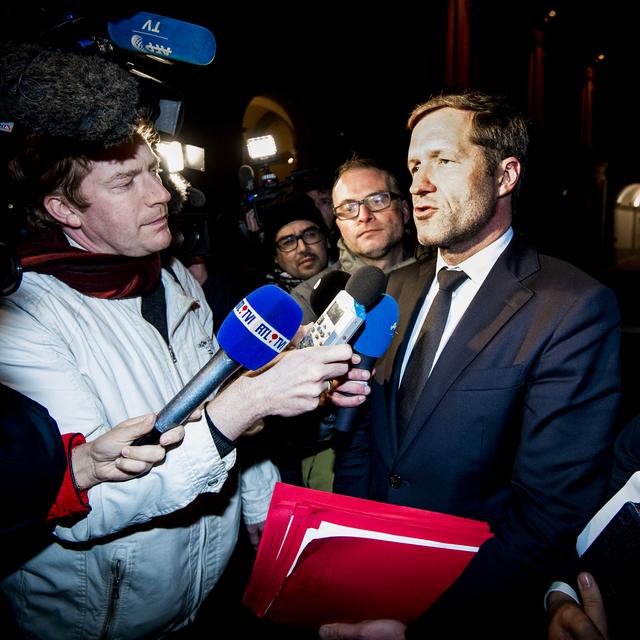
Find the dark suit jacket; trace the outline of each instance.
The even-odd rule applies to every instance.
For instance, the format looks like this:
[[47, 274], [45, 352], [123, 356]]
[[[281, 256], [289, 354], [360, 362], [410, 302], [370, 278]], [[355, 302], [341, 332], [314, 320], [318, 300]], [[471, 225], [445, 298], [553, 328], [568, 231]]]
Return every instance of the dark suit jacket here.
[[[554, 565], [601, 503], [606, 491], [619, 399], [619, 316], [614, 293], [574, 266], [538, 253], [515, 238], [497, 261], [459, 323], [438, 360], [424, 389], [402, 445], [398, 445], [395, 424], [396, 373], [419, 306], [434, 276], [435, 261], [417, 263], [390, 274], [387, 291], [399, 302], [400, 318], [397, 337], [377, 366], [369, 417], [360, 424], [349, 447], [337, 460], [335, 490], [377, 500], [488, 521], [495, 536], [484, 544], [458, 580], [421, 619], [408, 630], [407, 637], [462, 637], [465, 633], [485, 631], [487, 637], [500, 637], [503, 606], [518, 615], [528, 631], [534, 628], [528, 619], [542, 614], [542, 601]], [[506, 637], [528, 637], [508, 626], [503, 628]]]
[[624, 486], [631, 476], [640, 469], [640, 415], [636, 415], [625, 425], [616, 440], [614, 452], [614, 462], [609, 487], [608, 497], [613, 496], [618, 490]]
[[45, 408], [17, 391], [0, 384], [0, 477], [4, 491], [3, 507], [0, 516], [0, 540], [5, 551], [0, 557], [0, 579], [15, 570], [50, 541], [51, 527], [46, 524], [46, 519], [59, 491], [67, 466], [67, 459], [57, 425]]

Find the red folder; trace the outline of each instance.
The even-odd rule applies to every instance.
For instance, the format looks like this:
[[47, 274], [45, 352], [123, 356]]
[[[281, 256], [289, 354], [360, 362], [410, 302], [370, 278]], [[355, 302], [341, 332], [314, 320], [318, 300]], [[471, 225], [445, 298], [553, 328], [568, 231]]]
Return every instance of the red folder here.
[[383, 503], [277, 483], [251, 577], [243, 601], [258, 616], [287, 625], [314, 628], [328, 622], [356, 622], [367, 619], [390, 618], [410, 623], [426, 610], [461, 573], [483, 542], [492, 536], [487, 523], [429, 511]]

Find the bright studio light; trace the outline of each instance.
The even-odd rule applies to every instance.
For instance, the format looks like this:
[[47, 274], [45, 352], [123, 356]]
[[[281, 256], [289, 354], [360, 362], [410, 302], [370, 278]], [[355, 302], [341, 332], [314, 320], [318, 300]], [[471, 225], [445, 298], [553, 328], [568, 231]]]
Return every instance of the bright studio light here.
[[205, 171], [205, 152], [204, 148], [189, 144], [185, 144], [183, 147], [185, 164], [187, 167], [201, 171]]
[[274, 137], [270, 134], [265, 136], [250, 138], [247, 141], [247, 148], [249, 156], [252, 160], [267, 159], [277, 155], [277, 149]]
[[167, 169], [170, 173], [178, 172], [184, 170], [184, 160], [182, 146], [180, 142], [176, 141], [170, 142], [161, 142], [156, 145], [156, 150], [164, 162]]

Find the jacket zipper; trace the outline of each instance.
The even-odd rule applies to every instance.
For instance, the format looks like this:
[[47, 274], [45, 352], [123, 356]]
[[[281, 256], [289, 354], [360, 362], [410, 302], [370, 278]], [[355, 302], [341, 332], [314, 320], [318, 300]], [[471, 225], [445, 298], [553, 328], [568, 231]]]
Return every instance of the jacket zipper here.
[[122, 574], [121, 570], [122, 560], [117, 558], [112, 564], [112, 572], [111, 593], [101, 638], [107, 638], [109, 633], [112, 622], [120, 595], [120, 586], [122, 578]]

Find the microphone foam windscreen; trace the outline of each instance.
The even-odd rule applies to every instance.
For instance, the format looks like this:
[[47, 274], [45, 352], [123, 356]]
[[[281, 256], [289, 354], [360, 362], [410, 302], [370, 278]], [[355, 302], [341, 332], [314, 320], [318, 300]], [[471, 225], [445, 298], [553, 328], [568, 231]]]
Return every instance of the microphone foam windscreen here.
[[368, 310], [364, 324], [353, 346], [354, 351], [366, 356], [378, 358], [385, 353], [394, 337], [399, 317], [399, 309], [397, 303], [393, 297], [385, 293], [373, 307]]
[[349, 273], [339, 270], [333, 270], [322, 275], [317, 281], [314, 286], [309, 299], [310, 305], [316, 316], [320, 316], [324, 312], [335, 297], [339, 292], [344, 289], [347, 282], [351, 277]]
[[267, 364], [283, 350], [294, 336], [302, 319], [302, 310], [295, 300], [285, 291], [274, 285], [269, 284], [256, 289], [239, 302], [224, 320], [217, 335], [218, 342], [227, 355], [247, 369], [255, 370]]
[[367, 265], [359, 269], [354, 273], [346, 284], [345, 289], [353, 298], [367, 309], [378, 300], [379, 296], [385, 291], [387, 281], [387, 277], [381, 269], [375, 266]]
[[99, 56], [47, 49], [31, 43], [16, 44], [4, 43], [0, 47], [0, 119], [13, 121], [37, 134], [72, 139], [78, 142], [108, 146], [126, 141], [131, 135], [138, 116], [139, 91], [137, 81], [120, 66]]

